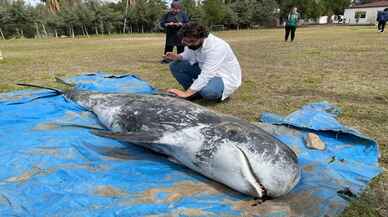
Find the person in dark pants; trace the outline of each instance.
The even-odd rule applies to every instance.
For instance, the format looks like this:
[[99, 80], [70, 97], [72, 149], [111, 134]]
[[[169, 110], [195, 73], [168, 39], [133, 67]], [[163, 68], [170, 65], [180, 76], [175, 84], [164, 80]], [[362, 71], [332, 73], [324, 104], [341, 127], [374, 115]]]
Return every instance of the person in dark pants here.
[[377, 15], [378, 27], [378, 32], [384, 32], [385, 27], [388, 17], [388, 8], [385, 8], [384, 11], [379, 11]]
[[[181, 42], [181, 39], [179, 39], [178, 34], [179, 29], [185, 24], [189, 22], [188, 16], [182, 11], [182, 7], [180, 3], [177, 1], [173, 1], [171, 4], [171, 8], [169, 12], [168, 12], [161, 18], [160, 22], [160, 26], [165, 29], [166, 33], [166, 38], [164, 54], [168, 52], [172, 52], [175, 45], [177, 48], [177, 52], [178, 54], [183, 52], [184, 51], [184, 47]], [[166, 64], [170, 62], [171, 61], [167, 59], [163, 59], [161, 62], [162, 64]]]
[[285, 26], [285, 41], [287, 42], [290, 34], [291, 32], [291, 42], [293, 42], [295, 38], [295, 34], [299, 18], [299, 14], [296, 7], [293, 7], [290, 13], [288, 14]]

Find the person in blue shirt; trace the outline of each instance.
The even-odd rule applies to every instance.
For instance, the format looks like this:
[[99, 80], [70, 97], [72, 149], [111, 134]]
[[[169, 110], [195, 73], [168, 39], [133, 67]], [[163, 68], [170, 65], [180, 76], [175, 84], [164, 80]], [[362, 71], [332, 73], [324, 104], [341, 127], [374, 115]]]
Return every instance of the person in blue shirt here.
[[[178, 32], [184, 24], [188, 23], [189, 21], [188, 17], [185, 12], [182, 11], [182, 7], [179, 1], [174, 1], [171, 3], [171, 7], [169, 11], [165, 14], [164, 14], [160, 20], [160, 26], [164, 29], [166, 33], [166, 37], [164, 53], [165, 54], [168, 52], [172, 52], [175, 45], [177, 48], [177, 52], [178, 54], [183, 52], [184, 51], [184, 47], [181, 42], [181, 40], [178, 36]], [[164, 58], [161, 62], [162, 64], [166, 64], [170, 62], [169, 60]]]

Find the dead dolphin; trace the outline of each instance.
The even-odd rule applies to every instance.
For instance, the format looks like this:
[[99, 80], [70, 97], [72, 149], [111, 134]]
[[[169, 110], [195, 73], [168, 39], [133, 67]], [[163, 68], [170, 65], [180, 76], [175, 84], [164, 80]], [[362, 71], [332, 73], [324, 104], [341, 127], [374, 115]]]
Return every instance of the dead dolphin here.
[[96, 135], [107, 137], [137, 145], [169, 156], [179, 163], [209, 178], [224, 184], [235, 190], [245, 194], [260, 198], [267, 197], [276, 197], [286, 194], [298, 183], [301, 174], [296, 155], [289, 147], [259, 127], [248, 122], [232, 116], [216, 112], [204, 107], [179, 98], [157, 95], [145, 95], [121, 93], [98, 93], [73, 89], [64, 92], [50, 88], [59, 93], [63, 93], [66, 98], [75, 102], [96, 115], [101, 123], [109, 130], [92, 130]]

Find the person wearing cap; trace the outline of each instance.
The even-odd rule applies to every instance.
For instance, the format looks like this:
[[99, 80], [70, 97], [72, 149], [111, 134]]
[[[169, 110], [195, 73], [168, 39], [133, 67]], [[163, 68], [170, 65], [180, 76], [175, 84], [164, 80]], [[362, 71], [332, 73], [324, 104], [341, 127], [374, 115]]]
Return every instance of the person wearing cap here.
[[222, 101], [229, 97], [232, 93], [238, 89], [241, 84], [242, 76], [240, 65], [230, 45], [222, 39], [208, 32], [207, 28], [197, 23], [189, 23], [182, 27], [179, 33], [182, 38], [182, 43], [186, 46], [183, 53], [177, 54], [170, 52], [166, 53], [165, 58], [174, 61], [170, 65], [170, 70], [172, 74], [184, 89], [183, 91], [178, 89], [168, 89], [167, 91], [179, 97], [190, 99], [202, 98], [207, 100], [216, 101]]
[[[163, 15], [160, 21], [160, 26], [164, 29], [166, 33], [166, 37], [164, 53], [165, 54], [168, 52], [172, 52], [175, 46], [176, 46], [177, 50], [177, 53], [180, 53], [184, 51], [184, 47], [181, 42], [181, 41], [178, 37], [178, 32], [181, 27], [185, 24], [189, 22], [188, 16], [182, 11], [182, 7], [180, 3], [177, 1], [173, 1], [171, 4], [170, 9], [167, 13]], [[166, 64], [170, 62], [168, 59], [164, 59], [160, 62], [163, 64]]]

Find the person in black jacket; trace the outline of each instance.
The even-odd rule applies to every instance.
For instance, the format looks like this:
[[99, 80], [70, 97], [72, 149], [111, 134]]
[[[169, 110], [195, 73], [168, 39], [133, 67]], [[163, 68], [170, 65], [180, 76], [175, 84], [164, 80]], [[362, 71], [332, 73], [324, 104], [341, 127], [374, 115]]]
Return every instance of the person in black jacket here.
[[378, 32], [384, 32], [385, 27], [387, 19], [388, 19], [388, 8], [385, 8], [384, 11], [379, 11], [377, 15], [378, 27]]
[[[180, 3], [177, 1], [172, 1], [170, 11], [165, 14], [161, 19], [160, 22], [160, 26], [165, 29], [166, 33], [166, 39], [164, 53], [165, 54], [168, 52], [172, 52], [175, 45], [177, 48], [177, 52], [178, 54], [183, 52], [184, 51], [184, 47], [181, 42], [181, 41], [178, 36], [178, 32], [181, 27], [185, 24], [189, 22], [188, 16], [182, 11], [182, 7]], [[161, 62], [162, 64], [166, 64], [170, 62], [169, 60], [165, 59], [164, 58]]]

